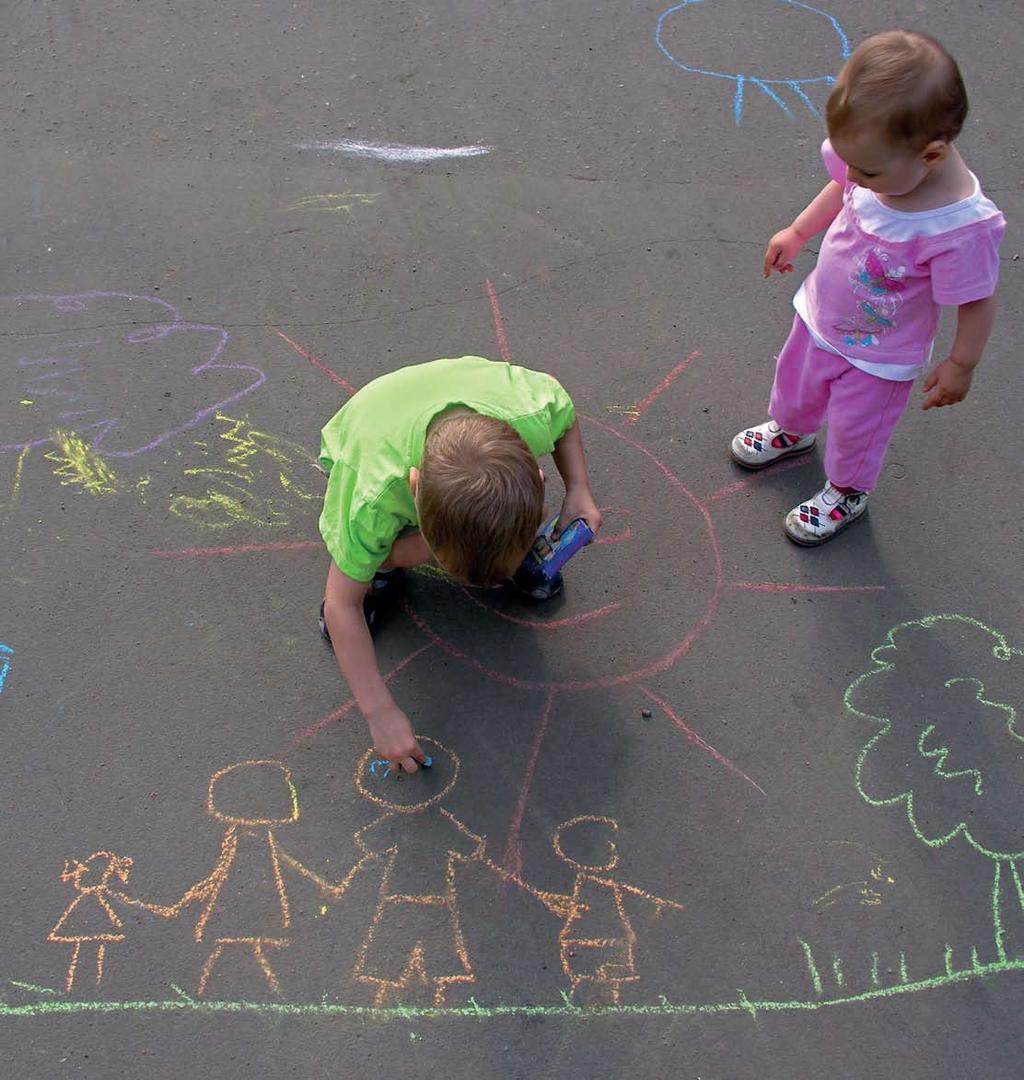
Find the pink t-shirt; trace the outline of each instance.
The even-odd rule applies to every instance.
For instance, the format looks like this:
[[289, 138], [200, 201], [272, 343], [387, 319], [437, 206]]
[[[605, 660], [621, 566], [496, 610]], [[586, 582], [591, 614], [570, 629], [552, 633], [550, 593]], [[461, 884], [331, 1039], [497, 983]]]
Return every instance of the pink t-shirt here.
[[997, 207], [983, 194], [976, 178], [974, 193], [961, 201], [923, 212], [901, 212], [885, 206], [874, 193], [848, 180], [844, 164], [826, 138], [821, 152], [830, 176], [844, 187], [842, 208], [824, 236], [816, 266], [794, 297], [794, 306], [818, 345], [846, 358], [853, 365], [879, 377], [895, 381], [912, 380], [928, 362], [939, 323], [941, 306], [957, 306], [992, 296], [998, 284], [998, 252], [1006, 221]]

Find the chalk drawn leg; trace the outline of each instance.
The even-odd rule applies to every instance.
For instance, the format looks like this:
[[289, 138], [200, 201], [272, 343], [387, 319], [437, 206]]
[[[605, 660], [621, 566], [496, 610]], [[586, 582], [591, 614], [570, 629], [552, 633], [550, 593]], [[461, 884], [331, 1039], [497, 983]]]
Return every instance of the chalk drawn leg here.
[[277, 994], [280, 990], [279, 982], [264, 952], [265, 948], [282, 948], [288, 945], [288, 940], [257, 937], [245, 938], [220, 938], [216, 940], [215, 946], [204, 963], [197, 987], [197, 995], [203, 996], [213, 972], [227, 945], [246, 945], [252, 949], [253, 955], [269, 986]]
[[73, 987], [81, 946], [81, 941], [75, 941], [67, 972], [65, 988], [67, 993], [70, 993]]
[[97, 946], [96, 963], [96, 985], [99, 986], [103, 978], [104, 964], [106, 944], [102, 943]]
[[443, 1006], [449, 986], [458, 983], [471, 983], [475, 981], [453, 898], [387, 897], [382, 903], [358, 956], [353, 976], [356, 981], [374, 987], [374, 1007], [382, 1007], [387, 1004], [429, 995], [435, 1008]]
[[562, 939], [562, 962], [570, 983], [570, 999], [577, 1004], [619, 1004], [622, 984], [640, 981], [635, 966], [633, 951], [635, 935], [605, 939]]

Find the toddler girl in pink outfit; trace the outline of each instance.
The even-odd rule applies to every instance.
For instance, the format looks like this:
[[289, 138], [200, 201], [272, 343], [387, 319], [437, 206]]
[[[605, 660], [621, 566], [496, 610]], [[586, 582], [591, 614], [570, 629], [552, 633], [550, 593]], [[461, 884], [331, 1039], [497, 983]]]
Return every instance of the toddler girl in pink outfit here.
[[791, 224], [770, 239], [764, 258], [764, 276], [793, 271], [792, 259], [808, 240], [827, 228], [816, 266], [794, 297], [796, 313], [790, 335], [778, 357], [767, 422], [740, 431], [731, 442], [731, 456], [740, 465], [754, 470], [811, 449], [826, 418], [825, 486], [786, 515], [784, 531], [796, 544], [821, 545], [860, 516], [877, 481], [891, 435], [909, 400], [913, 380], [929, 363], [942, 305], [957, 306], [959, 319], [951, 353], [924, 379], [924, 409], [954, 404], [966, 396], [995, 318], [999, 246], [1006, 222], [953, 145], [968, 111], [967, 95], [956, 62], [937, 41], [918, 33], [894, 29], [868, 39], [849, 57], [829, 98], [826, 115], [829, 137], [821, 150], [831, 180]]

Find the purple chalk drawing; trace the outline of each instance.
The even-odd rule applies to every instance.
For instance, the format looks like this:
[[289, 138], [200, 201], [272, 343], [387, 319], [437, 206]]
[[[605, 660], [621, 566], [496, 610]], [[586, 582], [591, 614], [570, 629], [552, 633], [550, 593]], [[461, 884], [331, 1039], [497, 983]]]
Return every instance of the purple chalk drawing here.
[[[72, 429], [105, 458], [129, 458], [150, 451], [204, 422], [207, 418], [256, 390], [267, 380], [264, 372], [253, 364], [221, 362], [230, 335], [222, 325], [184, 322], [178, 310], [165, 300], [139, 293], [92, 291], [65, 295], [25, 294], [0, 300], [5, 308], [13, 304], [14, 312], [4, 312], [5, 327], [17, 326], [20, 317], [38, 312], [42, 304], [59, 322], [46, 321], [45, 327], [9, 332], [3, 340], [1, 361], [9, 396], [0, 417], [3, 433], [0, 451], [17, 451], [48, 444], [54, 428]], [[81, 322], [83, 314], [99, 317], [91, 324]], [[143, 369], [152, 377], [144, 381], [137, 378]], [[161, 379], [166, 389], [153, 387]], [[242, 380], [226, 373], [241, 373]]]

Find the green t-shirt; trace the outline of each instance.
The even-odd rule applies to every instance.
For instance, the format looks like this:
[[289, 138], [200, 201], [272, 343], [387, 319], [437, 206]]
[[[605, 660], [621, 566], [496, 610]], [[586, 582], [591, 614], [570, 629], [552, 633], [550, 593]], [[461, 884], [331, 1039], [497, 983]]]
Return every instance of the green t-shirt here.
[[549, 453], [575, 421], [574, 405], [562, 386], [550, 375], [473, 356], [416, 364], [380, 377], [363, 387], [322, 429], [319, 462], [330, 473], [319, 528], [336, 567], [353, 580], [368, 581], [386, 559], [396, 538], [405, 528], [417, 525], [417, 511], [408, 481], [410, 467], [420, 467], [428, 425], [438, 414], [460, 405], [512, 425], [536, 457]]

